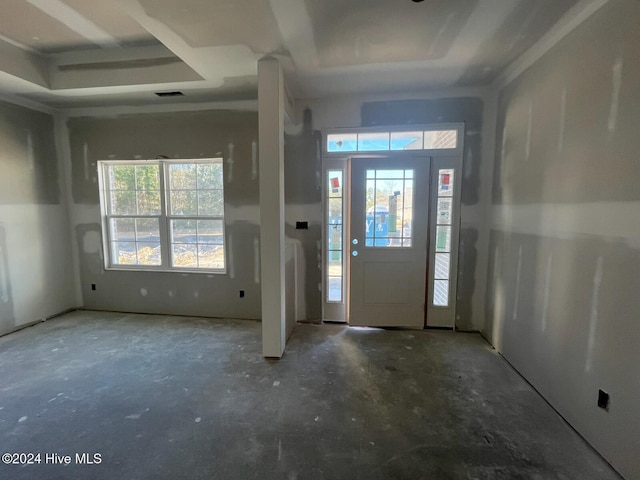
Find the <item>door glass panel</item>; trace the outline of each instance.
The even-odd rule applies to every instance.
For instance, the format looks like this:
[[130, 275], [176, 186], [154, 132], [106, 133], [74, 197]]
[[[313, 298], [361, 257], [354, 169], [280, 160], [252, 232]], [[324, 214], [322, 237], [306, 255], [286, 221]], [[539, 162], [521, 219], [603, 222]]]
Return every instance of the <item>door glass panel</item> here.
[[382, 132], [380, 133], [362, 133], [358, 134], [358, 151], [372, 151], [389, 150], [389, 132]]
[[335, 277], [329, 276], [327, 284], [328, 284], [327, 293], [327, 302], [342, 302], [342, 277]]
[[365, 239], [365, 246], [370, 247], [411, 247], [413, 210], [413, 170], [381, 170], [375, 170], [375, 179], [367, 178], [366, 183]]
[[452, 198], [439, 198], [437, 204], [438, 208], [437, 219], [437, 225], [443, 225], [441, 224], [447, 225], [451, 224], [452, 202]]
[[438, 279], [449, 280], [450, 253], [436, 253], [435, 258], [435, 278]]
[[329, 170], [327, 173], [327, 203], [326, 207], [327, 217], [327, 255], [326, 282], [326, 300], [329, 302], [343, 302], [343, 221], [344, 199], [343, 194], [344, 178], [342, 170]]
[[423, 147], [423, 131], [416, 131], [412, 132], [391, 132], [391, 143], [390, 148], [392, 151], [405, 150], [421, 150]]
[[396, 179], [403, 179], [405, 176], [405, 170], [376, 170], [376, 178], [385, 180]]
[[449, 306], [449, 302], [451, 247], [451, 242], [453, 218], [454, 169], [438, 169], [438, 190], [436, 220], [435, 257], [433, 276], [434, 281], [433, 298], [433, 306], [445, 307]]
[[450, 197], [453, 195], [454, 181], [454, 173], [453, 169], [439, 169], [438, 184], [438, 197]]
[[449, 280], [434, 280], [434, 286], [433, 305], [438, 306], [445, 307], [449, 305]]
[[424, 149], [455, 149], [457, 146], [457, 130], [439, 130], [435, 131], [424, 131]]
[[438, 226], [436, 233], [436, 252], [450, 252], [451, 230], [451, 226]]
[[328, 152], [340, 152], [357, 151], [357, 134], [329, 134], [327, 137], [327, 148]]
[[343, 277], [343, 267], [342, 252], [332, 251], [329, 257], [329, 275], [333, 277]]

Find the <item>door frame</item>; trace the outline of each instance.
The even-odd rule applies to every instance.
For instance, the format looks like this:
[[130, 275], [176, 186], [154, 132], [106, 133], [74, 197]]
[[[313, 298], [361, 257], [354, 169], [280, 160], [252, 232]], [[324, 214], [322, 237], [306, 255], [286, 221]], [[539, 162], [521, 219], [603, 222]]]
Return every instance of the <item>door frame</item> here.
[[[322, 130], [321, 204], [322, 218], [322, 235], [320, 244], [322, 312], [322, 321], [349, 323], [349, 288], [350, 264], [348, 256], [350, 249], [350, 217], [351, 193], [350, 189], [351, 177], [351, 162], [362, 158], [426, 157], [430, 165], [428, 223], [428, 243], [426, 271], [427, 278], [425, 296], [425, 327], [438, 327], [455, 328], [455, 307], [460, 224], [461, 213], [460, 208], [465, 124], [460, 122], [440, 124], [414, 125], [362, 128], [336, 128]], [[435, 220], [437, 201], [438, 178], [437, 171], [441, 168], [452, 168], [457, 181], [453, 197], [453, 219], [451, 239], [451, 258], [450, 267], [451, 277], [449, 293], [450, 304], [446, 307], [433, 306], [433, 277], [432, 272], [435, 255]], [[355, 136], [361, 133], [367, 133], [420, 131], [424, 132], [450, 130], [455, 130], [457, 140], [455, 148], [440, 149], [428, 148], [408, 150], [340, 151], [332, 151], [328, 148], [331, 135], [344, 135]], [[328, 171], [339, 170], [343, 172], [342, 239], [342, 302], [329, 302], [327, 297], [328, 287], [327, 283], [328, 261]]]

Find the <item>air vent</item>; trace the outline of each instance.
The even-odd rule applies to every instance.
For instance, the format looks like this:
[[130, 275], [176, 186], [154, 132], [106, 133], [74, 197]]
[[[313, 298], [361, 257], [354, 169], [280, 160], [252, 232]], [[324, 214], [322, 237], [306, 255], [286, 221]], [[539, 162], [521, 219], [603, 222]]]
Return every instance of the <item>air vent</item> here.
[[173, 91], [169, 92], [155, 92], [156, 95], [160, 97], [173, 97], [184, 96], [184, 93], [179, 91]]

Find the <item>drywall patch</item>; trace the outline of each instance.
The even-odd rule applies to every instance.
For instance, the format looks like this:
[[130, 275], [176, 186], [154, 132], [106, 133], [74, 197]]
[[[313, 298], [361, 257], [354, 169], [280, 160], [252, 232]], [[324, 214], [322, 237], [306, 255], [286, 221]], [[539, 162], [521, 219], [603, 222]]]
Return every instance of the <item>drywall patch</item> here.
[[31, 130], [27, 130], [26, 144], [27, 148], [27, 159], [29, 168], [32, 172], [35, 168], [35, 158], [33, 140], [33, 134]]
[[591, 303], [588, 340], [587, 353], [585, 367], [585, 372], [590, 372], [592, 368], [593, 357], [595, 345], [596, 333], [598, 321], [599, 297], [603, 271], [603, 256], [597, 258], [595, 271], [593, 279], [593, 285]]
[[255, 139], [252, 141], [251, 148], [251, 161], [252, 165], [251, 176], [252, 180], [256, 180], [258, 176], [258, 155], [257, 142]]
[[494, 199], [497, 192], [501, 192], [505, 182], [506, 168], [506, 158], [508, 134], [508, 124], [505, 122], [502, 129], [501, 150], [499, 159], [495, 163], [494, 169], [495, 171], [495, 177], [499, 180], [494, 186]]
[[233, 143], [229, 143], [227, 147], [228, 152], [227, 163], [227, 183], [231, 183], [233, 180], [233, 167], [235, 160], [235, 147]]
[[560, 106], [560, 118], [559, 122], [558, 143], [558, 152], [562, 152], [564, 148], [565, 133], [566, 123], [566, 115], [567, 93], [567, 88], [568, 87], [564, 86], [561, 93]]
[[477, 228], [463, 227], [460, 232], [458, 275], [456, 306], [456, 329], [463, 330], [473, 330], [474, 326], [471, 321], [473, 317], [472, 312], [472, 299], [475, 288], [475, 273], [478, 255], [477, 244], [479, 234]]
[[235, 266], [233, 250], [233, 244], [234, 246], [233, 238], [233, 234], [228, 234], [228, 238], [227, 243], [228, 243], [227, 252], [227, 257], [229, 277], [233, 280], [235, 277]]
[[11, 277], [9, 267], [7, 241], [6, 232], [4, 226], [0, 224], [0, 333], [11, 329], [15, 324], [15, 316], [11, 283]]
[[53, 116], [47, 114], [30, 110], [0, 101], [0, 168], [2, 173], [0, 177], [0, 204], [10, 205], [21, 204], [45, 204], [52, 205], [60, 203], [60, 191], [58, 183], [58, 170], [55, 141]]
[[316, 171], [321, 170], [321, 158], [317, 157], [316, 142], [320, 141], [321, 133], [312, 131], [312, 118], [310, 109], [305, 109], [303, 116], [303, 127], [301, 133], [294, 136], [285, 134], [284, 157], [285, 181], [285, 205], [296, 205], [321, 204], [321, 191], [314, 187], [316, 183]]
[[318, 320], [322, 318], [322, 300], [321, 293], [316, 287], [317, 284], [322, 282], [321, 264], [316, 268], [318, 261], [317, 246], [316, 239], [321, 238], [321, 233], [322, 227], [320, 222], [310, 222], [307, 230], [300, 230], [296, 229], [295, 224], [285, 223], [285, 234], [288, 239], [294, 239], [298, 244], [298, 254], [297, 261], [302, 264], [297, 266], [299, 275], [298, 284], [298, 288], [302, 290], [304, 297], [303, 303], [304, 305], [304, 320]]
[[101, 229], [100, 225], [96, 223], [84, 224], [77, 225], [75, 229], [76, 233], [76, 239], [78, 246], [80, 266], [83, 281], [83, 285], [91, 283], [87, 281], [89, 278], [101, 275], [104, 271], [104, 261], [101, 247], [95, 249], [96, 241], [96, 237], [101, 244]]
[[101, 233], [94, 231], [87, 231], [83, 237], [82, 242], [82, 249], [83, 253], [88, 254], [93, 254], [100, 253], [102, 248], [102, 244]]
[[549, 307], [549, 300], [551, 288], [551, 275], [553, 260], [553, 253], [550, 253], [547, 259], [545, 271], [544, 294], [543, 298], [542, 317], [542, 332], [546, 332], [547, 328]]
[[516, 273], [515, 299], [513, 308], [512, 319], [515, 321], [517, 318], [519, 302], [520, 292], [521, 277], [522, 261], [522, 254], [523, 248], [520, 244], [518, 251], [518, 257]]
[[253, 245], [254, 243], [254, 283], [259, 284], [261, 279], [260, 264], [260, 244], [259, 237], [255, 235]]
[[624, 63], [622, 57], [618, 57], [615, 62], [612, 68], [612, 87], [610, 107], [608, 122], [607, 126], [609, 134], [609, 139], [611, 139], [616, 130], [618, 115], [618, 110], [620, 94], [622, 82], [623, 67]]
[[526, 140], [525, 145], [525, 160], [529, 160], [531, 153], [532, 134], [533, 126], [533, 100], [530, 100], [528, 106], [527, 130]]

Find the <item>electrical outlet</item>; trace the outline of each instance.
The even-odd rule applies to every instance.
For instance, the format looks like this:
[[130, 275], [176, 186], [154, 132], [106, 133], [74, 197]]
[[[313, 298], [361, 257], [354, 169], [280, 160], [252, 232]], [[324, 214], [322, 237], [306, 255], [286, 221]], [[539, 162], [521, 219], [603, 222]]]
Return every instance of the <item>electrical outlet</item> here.
[[609, 407], [610, 397], [608, 393], [600, 389], [598, 393], [598, 407], [608, 410]]
[[240, 298], [244, 298], [245, 294], [245, 291], [244, 290], [240, 290], [239, 292], [239, 296]]

